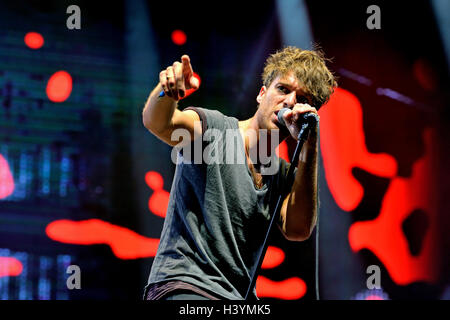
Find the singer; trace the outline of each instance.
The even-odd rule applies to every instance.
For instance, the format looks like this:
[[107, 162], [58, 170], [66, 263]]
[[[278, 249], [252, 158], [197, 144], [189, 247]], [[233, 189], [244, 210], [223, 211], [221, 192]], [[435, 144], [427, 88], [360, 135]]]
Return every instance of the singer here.
[[[240, 143], [234, 143], [235, 152], [245, 155], [246, 161], [242, 164], [178, 162], [176, 168], [168, 208], [157, 254], [153, 262], [147, 286], [144, 291], [144, 299], [187, 300], [227, 299], [236, 300], [243, 299], [250, 284], [250, 278], [257, 265], [257, 253], [261, 250], [277, 193], [285, 183], [289, 164], [279, 158], [279, 168], [275, 174], [266, 175], [257, 159], [250, 159], [250, 155], [267, 143], [273, 156], [275, 152], [271, 138], [277, 130], [280, 141], [290, 136], [297, 140], [302, 114], [316, 112], [328, 99], [337, 85], [333, 75], [327, 67], [323, 53], [319, 50], [304, 50], [294, 47], [287, 47], [267, 57], [262, 77], [262, 86], [256, 98], [258, 105], [256, 112], [250, 119], [240, 121], [216, 111], [198, 107], [190, 107], [180, 111], [177, 107], [178, 100], [185, 95], [186, 90], [199, 87], [198, 80], [194, 77], [190, 59], [186, 54], [180, 60], [159, 73], [159, 83], [149, 96], [143, 111], [143, 125], [156, 136], [173, 147], [181, 141], [172, 137], [176, 129], [186, 129], [190, 134], [190, 143], [203, 138], [208, 130], [213, 129], [223, 132], [230, 129], [240, 130]], [[298, 242], [308, 239], [316, 223], [317, 211], [318, 131], [316, 126], [310, 133], [302, 149], [292, 188], [283, 197], [278, 224], [280, 230], [287, 239]], [[251, 132], [267, 130], [269, 139], [262, 142]], [[279, 111], [284, 108], [290, 109], [282, 114], [282, 122], [277, 117]], [[219, 142], [207, 139], [202, 148]], [[226, 141], [219, 145], [224, 151], [228, 146]], [[257, 297], [254, 289], [253, 298]]]

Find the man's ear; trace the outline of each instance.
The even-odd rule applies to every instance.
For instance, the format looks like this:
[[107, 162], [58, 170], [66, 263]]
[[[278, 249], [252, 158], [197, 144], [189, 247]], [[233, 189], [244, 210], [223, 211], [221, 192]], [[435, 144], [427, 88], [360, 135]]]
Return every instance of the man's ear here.
[[258, 95], [256, 99], [257, 102], [260, 103], [261, 103], [262, 98], [263, 96], [266, 92], [266, 87], [264, 86], [262, 86]]

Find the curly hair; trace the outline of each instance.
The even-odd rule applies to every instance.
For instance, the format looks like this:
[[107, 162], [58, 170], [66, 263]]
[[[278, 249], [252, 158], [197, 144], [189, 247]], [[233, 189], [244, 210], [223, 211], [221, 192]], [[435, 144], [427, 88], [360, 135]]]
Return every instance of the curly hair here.
[[272, 82], [276, 77], [286, 75], [292, 70], [303, 87], [301, 88], [310, 99], [311, 97], [312, 106], [318, 109], [327, 102], [337, 85], [335, 77], [327, 67], [325, 62], [330, 60], [325, 58], [323, 53], [317, 46], [313, 51], [305, 50], [291, 46], [289, 46], [269, 56], [266, 61], [262, 77], [263, 85], [269, 87]]

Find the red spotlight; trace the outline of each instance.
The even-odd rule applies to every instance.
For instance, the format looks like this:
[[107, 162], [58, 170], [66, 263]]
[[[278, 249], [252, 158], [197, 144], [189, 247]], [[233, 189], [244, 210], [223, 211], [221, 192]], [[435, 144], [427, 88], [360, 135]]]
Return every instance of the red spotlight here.
[[413, 73], [418, 83], [426, 90], [431, 92], [437, 90], [437, 76], [430, 63], [424, 59], [417, 59], [413, 64]]
[[37, 49], [41, 48], [44, 44], [44, 39], [41, 34], [40, 34], [36, 32], [30, 32], [26, 34], [24, 38], [24, 41], [27, 46], [32, 49]]
[[17, 276], [21, 274], [23, 270], [23, 266], [21, 262], [17, 259], [13, 257], [0, 257], [0, 277]]
[[181, 30], [174, 30], [172, 33], [171, 37], [173, 42], [177, 45], [183, 45], [186, 43], [187, 37], [185, 33]]
[[72, 78], [68, 72], [64, 71], [58, 71], [51, 76], [47, 83], [46, 92], [49, 99], [53, 102], [63, 102], [70, 96], [72, 89]]
[[14, 191], [15, 187], [14, 180], [12, 173], [7, 160], [0, 154], [0, 199], [2, 199], [6, 198], [11, 195]]

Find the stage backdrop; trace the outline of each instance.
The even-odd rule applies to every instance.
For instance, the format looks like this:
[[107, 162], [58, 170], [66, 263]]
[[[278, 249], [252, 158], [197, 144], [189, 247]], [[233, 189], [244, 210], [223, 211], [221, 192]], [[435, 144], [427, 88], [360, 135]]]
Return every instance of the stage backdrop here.
[[[0, 299], [115, 299], [132, 300], [141, 299], [162, 229], [174, 171], [170, 148], [143, 128], [141, 113], [149, 93], [158, 82], [158, 73], [188, 53], [201, 87], [180, 102], [180, 110], [190, 105], [213, 109], [242, 120], [252, 116], [257, 108], [256, 98], [261, 86], [261, 75], [266, 56], [287, 45], [294, 45], [307, 49], [318, 43], [331, 60], [328, 64], [337, 77], [339, 86], [328, 103], [320, 109], [319, 225], [306, 242], [288, 242], [277, 232], [273, 233], [257, 284], [257, 292], [262, 299], [313, 300], [319, 291], [320, 299], [448, 299], [448, 211], [450, 207], [445, 192], [449, 176], [448, 123], [448, 66], [444, 48], [449, 35], [441, 25], [446, 16], [436, 10], [438, 1], [422, 1], [409, 5], [360, 1], [346, 4], [317, 1], [286, 0], [268, 1], [260, 5], [233, 1], [205, 4], [184, 3], [167, 18], [167, 5], [153, 1], [135, 0], [106, 4], [78, 1], [69, 4], [61, 1], [27, 1], [1, 2], [0, 8]], [[289, 139], [279, 147], [279, 155], [287, 160], [292, 156], [294, 143]], [[376, 24], [376, 12], [380, 13], [380, 28], [369, 27]]]

